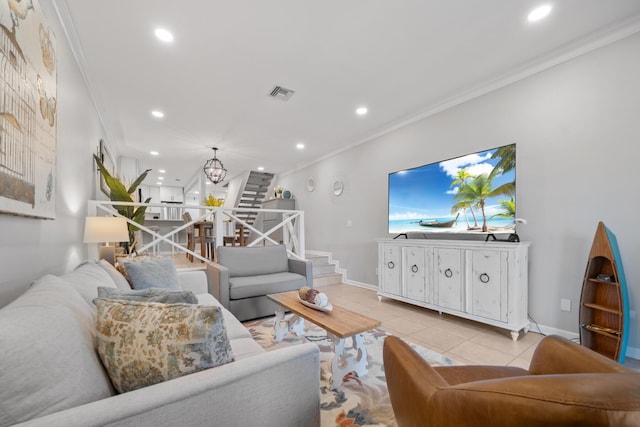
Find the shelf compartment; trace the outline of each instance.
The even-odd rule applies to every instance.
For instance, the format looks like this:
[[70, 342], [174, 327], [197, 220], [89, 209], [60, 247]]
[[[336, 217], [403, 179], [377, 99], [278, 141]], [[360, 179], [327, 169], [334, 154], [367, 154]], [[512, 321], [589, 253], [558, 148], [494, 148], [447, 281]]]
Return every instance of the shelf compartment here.
[[592, 303], [583, 303], [583, 306], [586, 307], [618, 315], [622, 314], [621, 310], [620, 310], [616, 308], [612, 308], [604, 305]]
[[582, 327], [583, 328], [596, 333], [616, 339], [618, 339], [621, 333], [620, 331], [609, 328], [604, 327], [597, 325], [590, 324], [588, 325], [581, 325]]
[[589, 256], [583, 282], [580, 304], [579, 322], [580, 328], [580, 344], [619, 362], [623, 362], [625, 353], [628, 334], [626, 330], [628, 323], [628, 301], [625, 276], [621, 266], [619, 252], [615, 237], [600, 221], [598, 225]]

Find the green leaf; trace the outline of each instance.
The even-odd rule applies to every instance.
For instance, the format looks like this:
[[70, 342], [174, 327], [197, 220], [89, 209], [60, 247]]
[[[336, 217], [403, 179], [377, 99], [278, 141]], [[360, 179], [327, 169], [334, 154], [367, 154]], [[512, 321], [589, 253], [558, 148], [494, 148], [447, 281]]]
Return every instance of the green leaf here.
[[[135, 190], [144, 180], [152, 169], [148, 169], [141, 174], [128, 189], [124, 185], [117, 177], [112, 176], [104, 166], [98, 155], [93, 154], [94, 159], [106, 184], [110, 191], [110, 201], [133, 202], [131, 195]], [[137, 223], [143, 225], [147, 206], [140, 206], [136, 208], [133, 206], [114, 205], [114, 207], [120, 215], [132, 220]], [[130, 239], [130, 247], [133, 247], [135, 242], [133, 233], [139, 229], [137, 226], [129, 223], [128, 227]], [[149, 203], [152, 199], [148, 198], [144, 203]]]
[[[128, 194], [129, 194], [133, 193], [136, 189], [144, 180], [148, 174], [152, 169], [147, 169], [133, 182], [128, 190]], [[149, 202], [144, 202], [147, 203]]]

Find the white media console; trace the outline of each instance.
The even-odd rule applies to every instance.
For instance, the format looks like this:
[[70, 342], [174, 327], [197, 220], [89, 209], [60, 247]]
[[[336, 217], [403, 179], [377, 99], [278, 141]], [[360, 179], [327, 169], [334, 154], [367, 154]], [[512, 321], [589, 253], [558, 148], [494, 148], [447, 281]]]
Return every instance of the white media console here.
[[385, 297], [510, 330], [513, 340], [517, 340], [521, 329], [525, 333], [529, 331], [528, 308], [528, 252], [529, 242], [518, 242], [412, 239], [379, 239], [378, 244], [379, 267], [378, 272], [379, 280], [378, 299]]

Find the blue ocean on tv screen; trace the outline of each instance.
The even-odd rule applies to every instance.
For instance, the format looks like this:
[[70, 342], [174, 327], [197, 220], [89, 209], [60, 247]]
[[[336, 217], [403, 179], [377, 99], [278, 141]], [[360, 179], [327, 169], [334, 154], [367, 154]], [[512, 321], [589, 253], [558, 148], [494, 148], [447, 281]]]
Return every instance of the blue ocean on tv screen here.
[[515, 181], [516, 177], [515, 166], [516, 145], [512, 144], [389, 174], [389, 215], [388, 230], [390, 234], [409, 233], [510, 233], [515, 232]]

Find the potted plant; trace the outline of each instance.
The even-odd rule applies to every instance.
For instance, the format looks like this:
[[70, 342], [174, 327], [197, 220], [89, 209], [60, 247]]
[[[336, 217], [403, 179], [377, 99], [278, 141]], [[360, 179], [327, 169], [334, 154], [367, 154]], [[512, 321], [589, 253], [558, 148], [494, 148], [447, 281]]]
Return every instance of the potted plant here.
[[205, 198], [203, 199], [203, 203], [205, 206], [218, 207], [223, 206], [225, 198], [217, 198], [210, 194]]
[[[127, 189], [123, 183], [117, 178], [111, 175], [105, 167], [98, 156], [94, 154], [93, 156], [106, 184], [110, 190], [110, 201], [132, 202], [135, 201], [133, 195], [138, 186], [142, 183], [151, 169], [145, 170]], [[141, 225], [144, 225], [146, 206], [123, 206], [113, 205], [119, 214]], [[134, 253], [136, 244], [135, 237], [135, 232], [140, 228], [128, 222], [129, 240], [125, 247], [125, 253]], [[144, 203], [149, 203], [152, 198], [147, 198]]]

